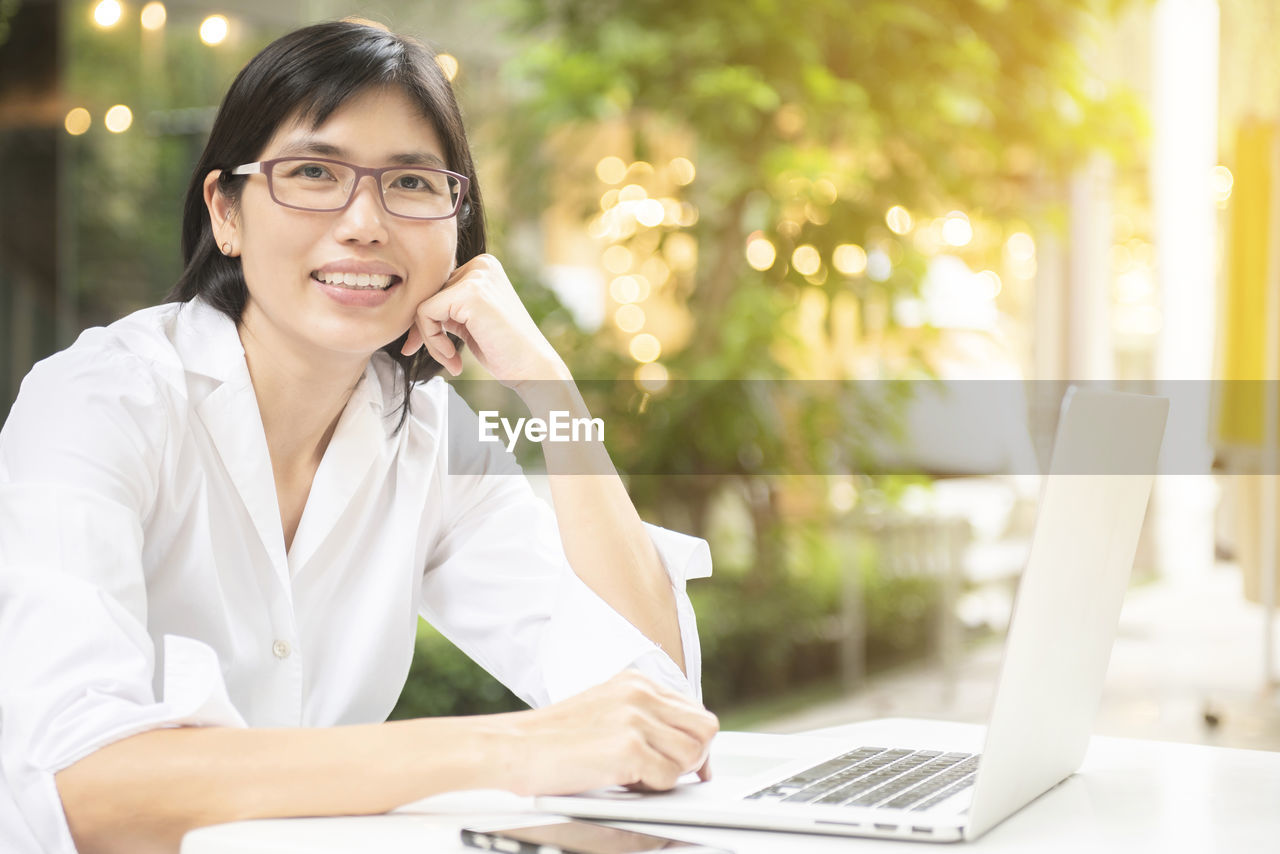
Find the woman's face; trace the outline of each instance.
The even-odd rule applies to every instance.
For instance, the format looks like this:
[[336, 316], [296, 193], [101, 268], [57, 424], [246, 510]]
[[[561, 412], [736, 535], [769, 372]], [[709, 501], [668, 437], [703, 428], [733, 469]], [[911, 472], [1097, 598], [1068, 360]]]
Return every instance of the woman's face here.
[[[333, 213], [286, 209], [272, 200], [265, 175], [250, 175], [244, 186], [233, 233], [249, 295], [242, 319], [243, 329], [258, 340], [270, 336], [273, 350], [282, 345], [299, 354], [368, 355], [399, 337], [410, 327], [417, 305], [438, 291], [455, 267], [458, 219], [414, 220], [391, 215], [383, 206], [374, 177], [362, 176], [348, 208]], [[295, 120], [284, 123], [261, 152], [261, 161], [284, 156], [322, 157], [372, 167], [415, 162], [447, 168], [444, 151], [434, 128], [402, 90], [391, 87], [367, 91], [349, 99], [315, 130]], [[394, 276], [386, 289], [377, 288], [380, 276]], [[353, 283], [341, 274], [360, 276]]]

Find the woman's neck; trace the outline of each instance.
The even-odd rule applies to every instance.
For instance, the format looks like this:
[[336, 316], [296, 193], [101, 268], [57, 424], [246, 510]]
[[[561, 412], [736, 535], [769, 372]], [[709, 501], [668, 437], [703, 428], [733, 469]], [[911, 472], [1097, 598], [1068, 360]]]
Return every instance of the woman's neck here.
[[273, 468], [277, 474], [318, 465], [341, 415], [368, 362], [368, 357], [344, 354], [303, 352], [278, 336], [259, 333], [254, 318], [247, 313], [238, 329], [262, 420]]

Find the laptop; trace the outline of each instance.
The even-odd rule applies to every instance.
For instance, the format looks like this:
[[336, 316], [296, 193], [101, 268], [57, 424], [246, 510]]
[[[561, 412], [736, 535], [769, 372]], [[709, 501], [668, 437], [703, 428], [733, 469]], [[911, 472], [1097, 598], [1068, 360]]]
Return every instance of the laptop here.
[[1044, 481], [1031, 549], [1015, 602], [991, 715], [986, 729], [921, 720], [885, 720], [858, 727], [870, 737], [853, 744], [812, 736], [722, 732], [712, 744], [712, 781], [683, 783], [665, 793], [637, 793], [617, 788], [535, 799], [537, 808], [575, 817], [736, 827], [943, 842], [975, 839], [1074, 773], [1085, 755], [1154, 477], [1168, 409], [1164, 398], [1072, 387], [1064, 397], [1049, 472]]

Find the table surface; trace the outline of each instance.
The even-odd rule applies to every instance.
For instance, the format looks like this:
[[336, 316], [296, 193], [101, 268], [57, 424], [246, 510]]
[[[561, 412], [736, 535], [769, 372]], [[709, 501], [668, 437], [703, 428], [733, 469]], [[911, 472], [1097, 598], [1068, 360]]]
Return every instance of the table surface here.
[[[964, 848], [984, 852], [1144, 852], [1199, 851], [1245, 852], [1280, 851], [1280, 753], [1095, 736], [1079, 772]], [[247, 821], [202, 828], [185, 835], [180, 854], [366, 854], [423, 854], [427, 852], [475, 852], [461, 844], [458, 829], [467, 824], [481, 825], [509, 816], [513, 823], [537, 818], [521, 812], [530, 801], [510, 795], [456, 793], [413, 804], [387, 815]], [[907, 851], [903, 842], [817, 835], [688, 826], [626, 824], [636, 829], [724, 847], [740, 854], [790, 852]], [[857, 741], [861, 723], [811, 733]], [[974, 729], [973, 725], [938, 723], [939, 728]]]

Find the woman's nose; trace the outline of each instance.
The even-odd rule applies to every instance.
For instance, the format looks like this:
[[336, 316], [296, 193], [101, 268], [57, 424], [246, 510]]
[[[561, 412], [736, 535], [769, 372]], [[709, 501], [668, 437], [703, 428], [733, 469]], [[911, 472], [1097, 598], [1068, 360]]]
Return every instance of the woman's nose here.
[[386, 219], [390, 214], [384, 209], [379, 186], [374, 176], [361, 176], [353, 190], [353, 194], [346, 208], [339, 212], [339, 218], [335, 228], [335, 236], [341, 241], [376, 242], [385, 242], [387, 238]]

